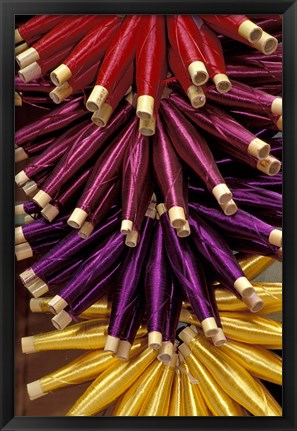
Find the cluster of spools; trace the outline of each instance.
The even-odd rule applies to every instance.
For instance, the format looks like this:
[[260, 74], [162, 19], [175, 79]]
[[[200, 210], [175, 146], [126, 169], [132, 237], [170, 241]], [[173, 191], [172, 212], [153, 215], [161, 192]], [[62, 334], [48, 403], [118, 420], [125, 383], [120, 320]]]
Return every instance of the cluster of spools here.
[[254, 278], [282, 256], [282, 200], [281, 191], [282, 121], [281, 76], [282, 70], [281, 17], [248, 17], [241, 15], [158, 16], [50, 15], [33, 17], [16, 29], [16, 60], [20, 69], [16, 78], [16, 105], [39, 107], [43, 113], [16, 131], [16, 163], [28, 159], [26, 167], [16, 174], [16, 182], [30, 198], [16, 206], [16, 215], [23, 216], [23, 224], [16, 228], [16, 260], [35, 259], [19, 277], [33, 297], [30, 304], [32, 312], [50, 313], [55, 331], [22, 338], [23, 353], [60, 349], [91, 350], [72, 362], [28, 385], [29, 397], [35, 399], [59, 388], [90, 381], [90, 385], [66, 415], [73, 416], [96, 415], [112, 405], [114, 416], [262, 416], [281, 415], [281, 407], [268, 390], [265, 381], [281, 385], [281, 357], [273, 351], [281, 349], [281, 325], [266, 315], [282, 309], [281, 283], [253, 282]]

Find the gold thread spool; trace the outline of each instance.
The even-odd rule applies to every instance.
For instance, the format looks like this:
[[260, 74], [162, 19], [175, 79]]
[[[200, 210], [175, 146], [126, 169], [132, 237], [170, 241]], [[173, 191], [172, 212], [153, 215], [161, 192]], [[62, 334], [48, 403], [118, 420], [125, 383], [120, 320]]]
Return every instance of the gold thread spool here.
[[282, 380], [282, 361], [281, 357], [259, 346], [253, 346], [238, 342], [229, 339], [227, 343], [217, 348], [221, 351], [236, 361], [241, 365], [255, 377], [272, 382], [281, 386]]
[[209, 416], [209, 412], [199, 388], [199, 384], [190, 382], [189, 373], [189, 368], [185, 362], [180, 365], [181, 371], [182, 369], [181, 375], [183, 391], [184, 401], [184, 416]]
[[177, 358], [177, 354], [174, 354], [172, 360], [167, 364], [162, 362], [162, 370], [159, 379], [151, 392], [147, 394], [147, 397], [141, 407], [139, 414], [139, 416], [167, 416], [169, 408], [171, 388], [172, 386]]
[[181, 373], [179, 369], [176, 369], [172, 387], [168, 416], [184, 416], [184, 405], [183, 390], [181, 377]]
[[274, 410], [276, 416], [282, 416], [282, 409], [281, 407], [275, 399], [270, 392], [259, 379], [256, 378], [255, 380], [256, 380], [263, 391], [264, 395], [268, 402], [271, 409]]
[[114, 416], [137, 416], [144, 401], [148, 394], [154, 386], [160, 375], [162, 367], [162, 363], [158, 361], [154, 361], [143, 373], [140, 377], [123, 395], [118, 401], [114, 410], [113, 413]]
[[144, 371], [156, 358], [156, 352], [152, 349], [147, 349], [137, 357], [131, 361], [127, 362], [116, 363], [116, 364], [101, 374], [87, 389], [83, 394], [75, 403], [66, 414], [66, 416], [91, 416], [96, 414], [105, 408], [126, 391], [139, 377]]
[[[186, 345], [181, 345], [179, 349], [182, 351], [186, 362], [192, 375], [197, 379], [200, 390], [207, 406], [214, 416], [244, 416], [244, 412], [241, 406], [236, 402], [225, 392], [221, 388], [215, 379], [207, 369], [194, 355]], [[185, 347], [186, 352], [183, 351]]]
[[223, 390], [231, 397], [245, 408], [251, 413], [256, 416], [276, 416], [275, 411], [271, 408], [258, 383], [245, 369], [234, 360], [207, 341], [205, 337], [196, 334], [192, 331], [186, 328], [190, 334], [190, 332], [195, 335], [188, 344], [194, 355], [202, 362], [217, 381]]
[[272, 265], [275, 261], [275, 259], [266, 256], [254, 255], [251, 256], [246, 254], [239, 254], [238, 261], [238, 262], [242, 269], [245, 275], [249, 280], [253, 280], [255, 278], [263, 272]]
[[66, 328], [63, 330], [56, 330], [45, 333], [38, 334], [30, 337], [26, 337], [22, 338], [23, 353], [30, 353], [36, 351], [75, 349], [98, 349], [103, 348], [106, 340], [106, 333], [108, 325], [107, 322], [103, 324], [102, 320], [92, 320], [81, 322]]

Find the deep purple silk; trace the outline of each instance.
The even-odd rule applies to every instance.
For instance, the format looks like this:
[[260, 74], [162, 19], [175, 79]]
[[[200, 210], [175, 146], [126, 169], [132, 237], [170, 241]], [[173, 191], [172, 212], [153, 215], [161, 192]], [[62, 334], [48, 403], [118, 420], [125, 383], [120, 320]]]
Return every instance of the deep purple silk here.
[[182, 306], [182, 293], [178, 282], [175, 277], [171, 285], [170, 294], [169, 305], [166, 313], [165, 324], [162, 340], [165, 341], [169, 341], [174, 344], [176, 336], [176, 331], [178, 326], [180, 313]]
[[119, 180], [115, 183], [111, 184], [109, 188], [104, 195], [101, 200], [97, 203], [95, 208], [93, 212], [89, 215], [86, 221], [90, 222], [95, 228], [98, 225], [108, 212], [114, 205], [119, 203], [120, 199], [120, 195], [121, 181]]
[[45, 150], [56, 140], [56, 136], [49, 136], [44, 139], [44, 137], [40, 138], [42, 139], [37, 139], [32, 142], [30, 141], [25, 143], [22, 148], [27, 154], [30, 157], [40, 154]]
[[48, 223], [45, 219], [41, 218], [31, 223], [27, 224], [22, 227], [22, 231], [25, 238], [30, 244], [34, 244], [35, 241], [39, 241], [46, 237], [47, 239], [52, 238], [52, 239], [57, 238], [57, 239], [67, 235], [71, 229], [67, 224], [67, 220], [69, 216], [68, 214], [67, 216], [59, 217], [57, 221], [53, 223]]

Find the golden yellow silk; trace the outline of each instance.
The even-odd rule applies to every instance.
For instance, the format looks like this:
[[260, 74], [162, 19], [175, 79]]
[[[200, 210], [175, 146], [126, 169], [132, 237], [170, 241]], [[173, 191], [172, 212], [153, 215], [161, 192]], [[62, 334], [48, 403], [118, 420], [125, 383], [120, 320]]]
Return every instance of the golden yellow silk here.
[[127, 390], [139, 377], [144, 371], [156, 358], [157, 352], [152, 349], [147, 348], [145, 351], [135, 358], [128, 362], [118, 362], [108, 369], [103, 372], [87, 389], [79, 399], [75, 403], [66, 414], [68, 416], [91, 416], [98, 413], [109, 405]]
[[266, 398], [267, 399], [270, 406], [275, 412], [275, 415], [280, 416], [282, 416], [282, 408], [275, 399], [270, 392], [259, 379], [256, 379], [256, 380], [263, 391]]
[[275, 259], [265, 256], [258, 255], [254, 255], [250, 256], [250, 254], [240, 253], [237, 258], [238, 262], [240, 265], [245, 275], [249, 280], [253, 280], [255, 278], [263, 272], [275, 262]]
[[180, 366], [181, 372], [182, 385], [184, 401], [184, 416], [209, 416], [209, 412], [199, 388], [199, 385], [190, 381], [189, 374], [189, 369], [186, 363], [182, 363]]
[[245, 313], [225, 312], [221, 312], [220, 315], [223, 329], [226, 336], [235, 340], [251, 344], [268, 345], [273, 346], [274, 349], [282, 349], [282, 324], [271, 319], [253, 314], [249, 312]]
[[[273, 305], [275, 311], [280, 311], [282, 308], [282, 283], [255, 282], [250, 284], [252, 284], [258, 296], [262, 299], [264, 303], [264, 307], [261, 311], [262, 314], [266, 314], [271, 311], [267, 311], [269, 306]], [[219, 311], [248, 311], [248, 307], [229, 290], [218, 286], [215, 290], [215, 297]]]
[[163, 363], [162, 364], [161, 373], [158, 380], [157, 379], [156, 384], [148, 394], [141, 407], [139, 414], [139, 416], [167, 416], [169, 408], [170, 401], [170, 397], [172, 385], [175, 372], [175, 367], [172, 367]]
[[[48, 392], [56, 390], [63, 387], [79, 384], [88, 381], [93, 380], [98, 377], [99, 374], [117, 362], [121, 362], [121, 360], [112, 356], [112, 353], [101, 350], [96, 350], [89, 353], [85, 353], [59, 369], [41, 378], [40, 381], [41, 386], [44, 392]], [[131, 355], [134, 355], [141, 351], [144, 347], [142, 343], [138, 341], [131, 347]]]
[[181, 378], [181, 374], [179, 369], [176, 369], [175, 372], [172, 388], [169, 407], [168, 416], [184, 416], [184, 399], [183, 395], [184, 395]]
[[139, 378], [122, 396], [119, 400], [113, 412], [113, 416], [137, 416], [144, 401], [151, 389], [155, 386], [156, 382], [160, 375], [162, 367], [162, 362], [155, 360], [142, 374]]
[[93, 319], [105, 317], [105, 318], [110, 316], [111, 309], [111, 305], [108, 301], [108, 297], [106, 296], [96, 302], [82, 313], [79, 316], [80, 318], [85, 319]]
[[236, 361], [231, 358], [209, 342], [203, 335], [198, 335], [188, 344], [193, 353], [205, 366], [217, 381], [221, 387], [228, 395], [254, 415], [259, 416], [276, 416], [275, 410], [270, 404], [262, 389], [256, 380]]
[[36, 351], [51, 350], [78, 349], [99, 349], [104, 347], [106, 339], [106, 334], [108, 325], [107, 321], [97, 320], [88, 320], [90, 321], [85, 321], [69, 326], [62, 330], [56, 330], [45, 333], [38, 334], [33, 337], [33, 341]]
[[244, 416], [245, 414], [243, 408], [228, 395], [220, 386], [204, 365], [192, 353], [186, 357], [185, 360], [193, 377], [197, 379], [199, 387], [208, 408], [214, 416]]
[[274, 353], [267, 350], [259, 346], [254, 346], [239, 342], [229, 339], [226, 343], [218, 348], [221, 351], [236, 361], [240, 364], [255, 377], [272, 382], [273, 383], [281, 385], [282, 383], [282, 358]]

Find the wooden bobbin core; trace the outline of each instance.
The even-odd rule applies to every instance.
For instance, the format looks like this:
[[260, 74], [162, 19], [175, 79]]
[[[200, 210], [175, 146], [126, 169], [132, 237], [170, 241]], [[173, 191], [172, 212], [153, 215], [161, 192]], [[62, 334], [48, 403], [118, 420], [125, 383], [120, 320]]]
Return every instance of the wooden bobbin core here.
[[282, 131], [283, 127], [282, 116], [282, 114], [278, 119], [276, 123], [277, 126], [280, 131]]
[[188, 237], [191, 233], [191, 231], [190, 226], [188, 221], [187, 219], [185, 225], [178, 229], [177, 230], [177, 236], [181, 238], [183, 238]]
[[108, 90], [104, 87], [100, 85], [95, 85], [86, 103], [86, 106], [89, 111], [94, 112], [100, 109], [103, 104], [106, 100], [109, 94]]
[[109, 335], [108, 334], [105, 345], [104, 350], [107, 351], [115, 353], [117, 352], [118, 347], [120, 340], [119, 338]]
[[148, 346], [151, 348], [156, 350], [161, 348], [162, 342], [162, 333], [157, 331], [152, 331], [148, 333]]
[[52, 200], [51, 196], [47, 193], [41, 190], [33, 197], [33, 201], [37, 203], [41, 208], [43, 208]]
[[280, 171], [281, 167], [281, 162], [273, 156], [269, 155], [266, 159], [260, 160], [257, 163], [257, 169], [266, 174], [270, 176], [274, 176], [275, 175]]
[[52, 100], [55, 104], [59, 104], [65, 100], [67, 98], [73, 93], [73, 89], [72, 88], [67, 81], [65, 83], [58, 87], [57, 87], [49, 93], [49, 95]]
[[188, 71], [190, 75], [193, 84], [199, 86], [203, 85], [204, 84], [208, 81], [209, 76], [205, 66], [203, 62], [201, 61], [193, 61], [188, 67]]
[[38, 188], [38, 187], [37, 183], [33, 180], [28, 180], [22, 188], [24, 192], [27, 196], [32, 196], [32, 195]]
[[268, 157], [269, 155], [270, 149], [270, 145], [258, 138], [256, 138], [252, 140], [248, 146], [248, 153], [253, 156], [260, 160], [262, 160]]
[[131, 343], [125, 340], [120, 340], [118, 346], [117, 350], [114, 356], [117, 358], [124, 360], [129, 360], [131, 348]]
[[27, 50], [29, 47], [29, 45], [25, 42], [15, 47], [15, 54], [16, 56]]
[[139, 131], [142, 135], [147, 136], [152, 136], [155, 134], [156, 126], [156, 121], [154, 117], [152, 117], [152, 118], [148, 120], [140, 119], [139, 124]]
[[23, 102], [22, 96], [17, 92], [15, 90], [15, 104], [16, 108], [18, 106], [22, 106]]
[[31, 401], [39, 398], [43, 396], [48, 394], [48, 393], [43, 391], [40, 380], [37, 380], [27, 384], [27, 389], [28, 395]]
[[157, 205], [156, 208], [159, 215], [160, 218], [164, 213], [167, 212], [167, 209], [164, 203], [161, 203]]
[[223, 183], [217, 185], [212, 189], [212, 193], [219, 204], [225, 204], [231, 200], [232, 198], [232, 194], [230, 190], [227, 186], [227, 185]]
[[15, 163], [18, 163], [28, 158], [28, 155], [22, 147], [20, 147], [15, 149]]
[[92, 121], [99, 127], [106, 127], [107, 124], [112, 114], [113, 110], [112, 106], [111, 105], [107, 103], [103, 103], [103, 104], [100, 109], [94, 112], [91, 118]]
[[282, 231], [277, 229], [273, 229], [270, 234], [269, 237], [269, 243], [273, 245], [278, 247], [282, 247]]
[[38, 277], [37, 277], [33, 269], [31, 268], [22, 272], [19, 276], [24, 286], [27, 287], [38, 279], [38, 280], [42, 280]]
[[218, 332], [218, 328], [215, 319], [212, 317], [209, 317], [200, 322], [204, 333], [206, 337], [211, 337], [215, 336]]
[[149, 120], [153, 117], [154, 111], [154, 99], [152, 96], [148, 95], [142, 95], [138, 97], [137, 101], [136, 114], [138, 118], [141, 118], [145, 120]]
[[24, 204], [18, 204], [16, 205], [15, 206], [15, 216], [25, 215], [27, 213], [24, 210]]
[[22, 186], [30, 180], [29, 178], [24, 171], [25, 170], [21, 170], [15, 177], [15, 180], [16, 184], [20, 187]]
[[212, 341], [215, 346], [218, 347], [223, 345], [227, 341], [223, 331], [222, 328], [218, 328], [218, 333], [212, 337]]
[[26, 238], [24, 237], [23, 230], [21, 226], [15, 228], [15, 243], [16, 245], [26, 242]]
[[18, 73], [19, 76], [24, 83], [27, 83], [34, 79], [35, 79], [42, 75], [42, 71], [41, 68], [37, 62], [34, 62], [19, 70]]
[[23, 39], [18, 29], [15, 29], [15, 44], [17, 44], [21, 42], [22, 40], [23, 42]]
[[161, 361], [162, 362], [166, 363], [170, 362], [174, 354], [175, 348], [173, 343], [169, 341], [164, 341], [161, 346], [159, 350], [159, 355], [158, 353], [157, 359]]
[[33, 251], [29, 243], [28, 242], [24, 242], [15, 246], [15, 253], [17, 261], [19, 261], [27, 259], [33, 256]]
[[195, 107], [193, 108], [197, 109], [203, 106], [206, 102], [206, 98], [202, 88], [198, 87], [195, 85], [191, 85], [187, 90], [187, 95], [191, 103], [192, 107]]
[[34, 298], [38, 298], [48, 292], [49, 289], [46, 283], [39, 279], [34, 282], [35, 283], [30, 284], [27, 288]]
[[79, 231], [79, 235], [82, 239], [86, 239], [91, 235], [94, 230], [94, 226], [91, 222], [85, 221], [82, 226], [80, 230]]
[[126, 235], [130, 232], [132, 231], [133, 227], [133, 222], [130, 220], [122, 220], [121, 225], [120, 231], [125, 235]]
[[281, 116], [282, 114], [282, 98], [278, 97], [276, 98], [275, 98], [271, 105], [271, 110], [272, 114], [278, 115]]
[[36, 352], [36, 350], [34, 344], [34, 338], [33, 336], [29, 336], [27, 337], [22, 337], [21, 339], [21, 343], [22, 353], [28, 354]]
[[51, 321], [54, 327], [59, 330], [62, 330], [68, 326], [72, 321], [72, 319], [70, 315], [64, 310], [62, 310], [51, 319]]
[[68, 66], [64, 64], [62, 64], [60, 65], [50, 73], [50, 78], [54, 85], [58, 86], [57, 87], [61, 86], [72, 77], [72, 73]]
[[230, 91], [232, 87], [232, 85], [229, 79], [226, 74], [216, 74], [212, 79], [216, 87], [216, 90], [221, 93], [225, 93]]
[[76, 229], [80, 229], [88, 216], [87, 212], [83, 210], [80, 208], [75, 208], [70, 217], [67, 221], [68, 225]]
[[29, 304], [31, 312], [35, 313], [39, 313], [43, 311], [42, 305], [43, 301], [43, 299], [37, 298], [31, 298]]
[[253, 292], [250, 296], [244, 297], [243, 296], [242, 300], [252, 313], [255, 313], [259, 311], [264, 307], [264, 303], [262, 299], [260, 298], [259, 297], [256, 292]]
[[184, 359], [191, 354], [191, 351], [187, 344], [183, 343], [178, 347], [179, 352], [182, 354], [182, 361], [183, 363], [183, 359]]
[[18, 65], [19, 65], [20, 69], [22, 69], [30, 64], [34, 62], [37, 62], [40, 58], [38, 53], [35, 48], [31, 47], [30, 47], [16, 56], [16, 60]]
[[52, 205], [49, 203], [42, 209], [41, 213], [44, 218], [50, 222], [52, 222], [59, 213], [60, 212], [58, 208], [56, 206]]
[[185, 343], [188, 344], [193, 340], [196, 335], [196, 334], [190, 327], [186, 327], [186, 328], [182, 330], [179, 334], [179, 338]]
[[236, 204], [232, 198], [231, 200], [224, 204], [219, 204], [223, 211], [225, 215], [229, 216], [233, 215], [237, 212], [238, 208]]
[[48, 304], [49, 309], [53, 314], [57, 314], [61, 312], [62, 310], [68, 306], [68, 304], [61, 296], [57, 295], [56, 296], [52, 298], [50, 302]]
[[180, 228], [186, 224], [186, 219], [184, 209], [183, 207], [175, 206], [173, 207], [171, 207], [168, 211], [168, 213], [170, 221], [172, 227], [176, 229]]
[[139, 233], [135, 230], [130, 231], [132, 232], [127, 233], [125, 240], [125, 245], [132, 248], [136, 247], [138, 242], [139, 237]]
[[263, 33], [263, 30], [258, 26], [251, 21], [250, 20], [246, 20], [239, 26], [238, 31], [239, 35], [250, 42], [251, 43], [253, 43], [259, 40], [260, 40], [261, 37]]
[[257, 41], [253, 43], [253, 47], [255, 48], [261, 52], [266, 55], [269, 55], [275, 52], [278, 46], [278, 40], [274, 37], [263, 31], [262, 37]]
[[249, 281], [246, 277], [239, 277], [234, 283], [234, 287], [242, 297], [248, 297], [252, 295], [255, 291], [253, 287]]

